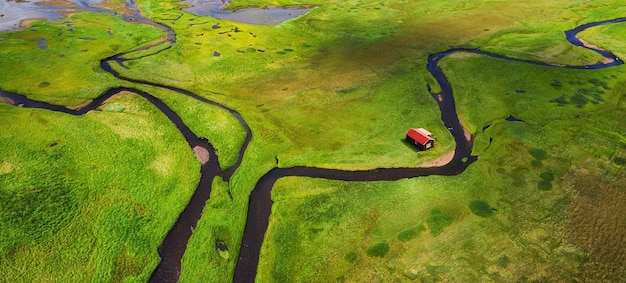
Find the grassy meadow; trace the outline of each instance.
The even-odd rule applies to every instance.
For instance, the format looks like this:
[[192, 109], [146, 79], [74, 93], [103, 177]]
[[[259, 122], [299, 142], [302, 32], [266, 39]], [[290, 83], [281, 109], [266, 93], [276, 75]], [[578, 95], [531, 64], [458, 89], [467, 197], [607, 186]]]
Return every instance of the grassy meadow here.
[[[602, 70], [568, 70], [528, 65], [468, 54], [454, 54], [440, 63], [453, 86], [460, 121], [475, 136], [474, 153], [480, 158], [461, 175], [452, 177], [434, 176], [388, 182], [344, 182], [292, 177], [279, 180], [273, 192], [274, 206], [259, 265], [257, 282], [286, 282], [577, 281], [620, 281], [626, 277], [622, 220], [625, 206], [626, 127], [621, 122], [626, 113], [626, 83], [623, 66]], [[309, 166], [353, 170], [389, 167], [416, 167], [453, 150], [453, 139], [441, 121], [439, 110], [427, 87], [439, 88], [426, 70], [427, 55], [457, 47], [476, 48], [521, 59], [568, 65], [592, 64], [602, 60], [596, 53], [567, 44], [563, 31], [588, 22], [626, 16], [622, 1], [528, 1], [517, 3], [497, 1], [299, 1], [235, 0], [230, 9], [252, 6], [315, 6], [308, 14], [273, 27], [248, 25], [188, 14], [173, 0], [136, 0], [143, 14], [177, 32], [177, 43], [125, 55], [125, 67], [112, 66], [124, 76], [182, 88], [237, 110], [252, 128], [253, 137], [240, 168], [228, 183], [218, 178], [182, 262], [181, 282], [231, 282], [244, 226], [249, 195], [259, 178], [274, 167]], [[146, 281], [158, 263], [157, 247], [188, 201], [199, 179], [199, 165], [181, 135], [157, 109], [135, 95], [121, 94], [93, 112], [80, 117], [0, 104], [0, 277], [10, 281]], [[165, 36], [160, 30], [107, 15], [79, 13], [58, 22], [35, 22], [27, 30], [0, 33], [0, 88], [36, 99], [71, 106], [95, 98], [109, 88], [121, 86], [137, 87], [158, 97], [171, 107], [198, 136], [207, 137], [217, 150], [223, 169], [233, 166], [246, 132], [229, 113], [170, 91], [120, 81], [99, 68], [100, 59], [158, 42]], [[626, 54], [626, 23], [585, 30], [583, 38], [624, 58]], [[426, 127], [437, 139], [435, 149], [420, 153], [402, 142], [407, 128]], [[121, 13], [120, 1], [108, 1], [106, 6]], [[509, 114], [524, 122], [506, 121]]]
[[85, 281], [147, 281], [160, 259], [156, 249], [195, 189], [198, 179], [199, 165], [182, 136], [154, 106], [132, 94], [121, 94], [100, 108], [83, 116], [74, 116], [42, 110], [0, 105], [2, 130], [0, 134], [0, 157], [0, 247], [0, 276], [5, 280], [16, 282]]
[[[0, 59], [0, 87], [5, 90], [19, 93], [37, 100], [66, 105], [78, 105], [89, 99], [95, 98], [108, 89], [120, 85], [120, 81], [100, 69], [100, 60], [121, 52], [128, 51], [147, 43], [158, 40], [163, 35], [160, 30], [143, 25], [129, 24], [116, 17], [89, 13], [80, 13], [58, 22], [34, 22], [29, 29], [0, 34]], [[47, 49], [38, 48], [37, 41], [44, 39]]]
[[[620, 281], [625, 273], [622, 251], [626, 246], [620, 235], [624, 230], [616, 215], [624, 215], [624, 160], [626, 153], [626, 127], [620, 122], [625, 113], [624, 67], [595, 71], [568, 71], [509, 62], [478, 56], [453, 56], [442, 63], [455, 89], [460, 115], [470, 131], [476, 133], [474, 152], [480, 158], [465, 173], [454, 177], [426, 177], [394, 182], [352, 183], [293, 177], [280, 180], [273, 192], [274, 205], [272, 221], [265, 240], [257, 279], [261, 282], [297, 282], [448, 281], [473, 282], [488, 281], [509, 282], [518, 280], [560, 282], [580, 280], [599, 281]], [[511, 122], [504, 119], [511, 114], [525, 122]], [[503, 76], [498, 77], [482, 72], [486, 67]], [[577, 96], [585, 97], [588, 101], [584, 105]], [[561, 88], [554, 81], [563, 81]]]

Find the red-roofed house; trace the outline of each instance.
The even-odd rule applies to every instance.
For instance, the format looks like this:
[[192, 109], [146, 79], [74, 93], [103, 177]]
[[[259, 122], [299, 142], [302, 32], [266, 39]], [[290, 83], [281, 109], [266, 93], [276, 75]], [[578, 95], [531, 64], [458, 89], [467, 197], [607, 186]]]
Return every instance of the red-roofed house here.
[[426, 150], [432, 148], [434, 145], [434, 139], [432, 138], [432, 134], [428, 131], [422, 128], [411, 128], [406, 134], [407, 141], [415, 145], [422, 150]]

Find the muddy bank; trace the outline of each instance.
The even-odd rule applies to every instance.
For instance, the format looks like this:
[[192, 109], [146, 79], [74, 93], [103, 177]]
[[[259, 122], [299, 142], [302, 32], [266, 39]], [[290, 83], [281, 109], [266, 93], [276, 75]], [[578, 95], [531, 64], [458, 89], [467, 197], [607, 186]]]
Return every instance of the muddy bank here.
[[63, 13], [58, 12], [59, 8], [47, 6], [39, 3], [45, 3], [49, 1], [41, 0], [32, 0], [27, 2], [0, 1], [0, 13], [3, 17], [0, 17], [0, 31], [4, 31], [21, 29], [22, 21], [30, 19], [46, 19], [56, 21], [63, 18]]
[[102, 4], [103, 0], [30, 0], [28, 1], [0, 1], [0, 32], [14, 30], [29, 28], [33, 21], [40, 21], [44, 20], [57, 21], [67, 17], [73, 13], [80, 12], [86, 12], [105, 13], [118, 16], [123, 19], [129, 21], [143, 21], [148, 20], [142, 17], [137, 8], [134, 0], [127, 0], [114, 7], [123, 13], [107, 9], [115, 6]]

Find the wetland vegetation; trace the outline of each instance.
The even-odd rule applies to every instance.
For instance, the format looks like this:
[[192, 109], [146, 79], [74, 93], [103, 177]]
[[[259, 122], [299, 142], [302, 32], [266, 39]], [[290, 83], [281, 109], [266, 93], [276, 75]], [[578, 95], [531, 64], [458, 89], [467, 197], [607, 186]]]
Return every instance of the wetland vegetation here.
[[[523, 60], [573, 66], [592, 65], [604, 61], [598, 53], [568, 44], [563, 32], [586, 23], [626, 17], [622, 1], [536, 1], [515, 3], [488, 1], [366, 1], [234, 0], [230, 8], [274, 6], [315, 6], [306, 14], [274, 26], [259, 26], [193, 15], [180, 10], [182, 4], [173, 0], [136, 0], [143, 15], [175, 31], [176, 43], [168, 42], [166, 32], [152, 25], [125, 20], [108, 13], [77, 13], [58, 21], [35, 21], [27, 29], [0, 32], [0, 89], [33, 99], [77, 109], [115, 87], [134, 88], [154, 95], [180, 116], [185, 125], [214, 146], [222, 170], [235, 169], [233, 177], [218, 176], [211, 180], [210, 197], [186, 247], [179, 281], [232, 282], [238, 258], [251, 194], [259, 180], [275, 167], [286, 169], [297, 166], [347, 170], [374, 170], [378, 168], [416, 168], [455, 149], [455, 139], [442, 121], [437, 99], [441, 88], [425, 68], [430, 55], [456, 48], [476, 49]], [[626, 72], [624, 65], [595, 70], [557, 68], [504, 60], [473, 53], [457, 52], [438, 62], [452, 87], [459, 121], [473, 137], [472, 155], [478, 157], [461, 175], [433, 176], [386, 181], [351, 182], [294, 176], [278, 179], [271, 193], [273, 205], [260, 254], [256, 282], [486, 281], [620, 281], [626, 276], [626, 243], [624, 239], [626, 139]], [[0, 277], [10, 281], [148, 281], [160, 262], [159, 247], [192, 196], [201, 178], [201, 165], [172, 121], [142, 97], [124, 91], [87, 114], [75, 116], [53, 111], [0, 104]], [[579, 37], [624, 59], [626, 55], [626, 22], [585, 29]], [[424, 126], [438, 139], [434, 149], [419, 153], [402, 142], [407, 128]], [[251, 129], [253, 140], [246, 144], [246, 130], [232, 112], [179, 93], [178, 88], [236, 110]], [[117, 78], [101, 68], [101, 61], [121, 53], [127, 60], [111, 68], [129, 81]], [[122, 1], [105, 1], [101, 6], [123, 13]], [[236, 164], [243, 145], [248, 145], [240, 165]]]

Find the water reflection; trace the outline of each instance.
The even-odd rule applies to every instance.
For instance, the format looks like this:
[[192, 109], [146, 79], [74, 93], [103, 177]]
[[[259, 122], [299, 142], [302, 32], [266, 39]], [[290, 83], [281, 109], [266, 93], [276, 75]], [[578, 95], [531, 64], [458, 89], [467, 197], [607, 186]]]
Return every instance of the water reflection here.
[[29, 19], [46, 19], [54, 21], [62, 19], [65, 12], [78, 10], [93, 11], [94, 8], [90, 5], [100, 4], [103, 0], [58, 0], [54, 1], [44, 0], [0, 0], [0, 31], [14, 30], [19, 29], [22, 21]]
[[182, 9], [197, 16], [207, 16], [242, 23], [257, 25], [265, 25], [267, 26], [276, 25], [290, 19], [298, 17], [304, 14], [310, 10], [309, 8], [304, 8], [300, 7], [296, 8], [282, 8], [271, 6], [266, 7], [268, 8], [247, 8], [234, 11], [226, 11], [222, 9], [228, 3], [225, 3], [220, 0], [186, 0], [182, 2], [191, 6]]
[[[102, 3], [102, 0], [0, 0], [0, 31], [4, 31], [20, 29], [21, 21], [29, 19], [45, 19], [55, 21], [62, 19], [68, 12], [80, 11], [103, 12], [112, 13], [112, 11], [100, 8], [94, 6]], [[282, 8], [271, 6], [264, 8], [247, 8], [234, 11], [226, 11], [222, 9], [227, 3], [217, 0], [186, 0], [182, 2], [190, 6], [182, 9], [197, 16], [206, 16], [243, 23], [258, 25], [275, 25], [290, 19], [298, 17], [309, 11], [311, 9], [302, 7], [292, 8]], [[134, 5], [134, 1], [125, 1], [125, 6], [132, 10], [137, 10]]]

